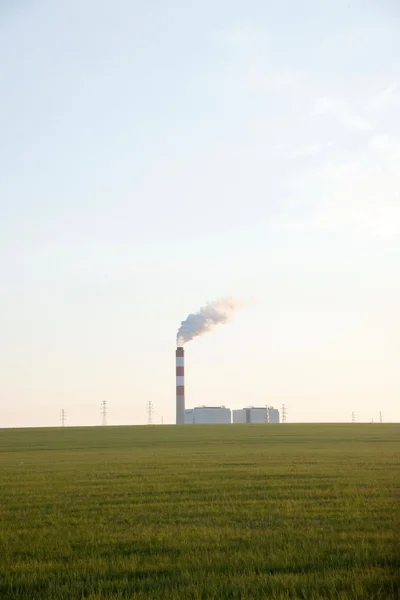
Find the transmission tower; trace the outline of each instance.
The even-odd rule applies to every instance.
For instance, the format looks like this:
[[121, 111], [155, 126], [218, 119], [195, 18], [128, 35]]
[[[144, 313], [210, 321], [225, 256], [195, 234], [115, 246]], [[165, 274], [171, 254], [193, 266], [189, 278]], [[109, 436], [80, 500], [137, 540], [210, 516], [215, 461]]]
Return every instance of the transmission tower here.
[[283, 404], [282, 407], [281, 412], [282, 410], [282, 423], [286, 423], [287, 421], [287, 412], [285, 404]]
[[353, 410], [351, 417], [352, 424], [353, 423], [357, 422], [356, 421], [356, 416], [354, 411]]
[[148, 423], [148, 425], [152, 425], [153, 423], [153, 404], [151, 400], [149, 400], [147, 404]]
[[381, 411], [380, 411], [379, 415], [380, 419], [380, 423], [383, 423], [383, 415]]
[[271, 422], [270, 421], [269, 406], [267, 405], [266, 404], [265, 417], [265, 422], [267, 423]]
[[161, 422], [162, 426], [164, 424], [164, 420], [162, 415], [161, 417]]
[[103, 400], [101, 404], [101, 411], [102, 421], [102, 425], [105, 426], [107, 425], [107, 401], [105, 400]]
[[60, 413], [61, 426], [64, 427], [65, 427], [66, 416], [66, 412], [65, 409], [62, 409]]

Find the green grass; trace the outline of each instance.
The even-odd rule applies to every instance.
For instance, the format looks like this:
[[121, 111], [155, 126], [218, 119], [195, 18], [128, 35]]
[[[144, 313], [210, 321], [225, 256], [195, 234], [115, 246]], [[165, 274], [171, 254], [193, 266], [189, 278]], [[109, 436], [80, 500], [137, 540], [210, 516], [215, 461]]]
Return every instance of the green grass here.
[[304, 425], [170, 426], [0, 430], [0, 600], [143, 599], [307, 599], [399, 599], [399, 470], [400, 427], [394, 424]]

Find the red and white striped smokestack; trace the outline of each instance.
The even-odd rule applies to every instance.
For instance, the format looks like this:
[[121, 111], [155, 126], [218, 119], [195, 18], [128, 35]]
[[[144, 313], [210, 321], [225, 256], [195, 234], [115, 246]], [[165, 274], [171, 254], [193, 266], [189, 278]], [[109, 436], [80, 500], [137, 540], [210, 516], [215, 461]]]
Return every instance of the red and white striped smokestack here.
[[185, 424], [185, 403], [184, 380], [184, 348], [179, 346], [176, 350], [176, 424]]

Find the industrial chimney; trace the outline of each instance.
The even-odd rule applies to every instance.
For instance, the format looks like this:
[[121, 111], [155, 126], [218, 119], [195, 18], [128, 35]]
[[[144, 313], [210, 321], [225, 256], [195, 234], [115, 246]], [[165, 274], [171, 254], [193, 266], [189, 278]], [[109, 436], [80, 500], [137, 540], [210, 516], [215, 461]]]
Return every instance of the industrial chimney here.
[[185, 405], [184, 382], [184, 348], [179, 346], [176, 350], [176, 424], [185, 424]]

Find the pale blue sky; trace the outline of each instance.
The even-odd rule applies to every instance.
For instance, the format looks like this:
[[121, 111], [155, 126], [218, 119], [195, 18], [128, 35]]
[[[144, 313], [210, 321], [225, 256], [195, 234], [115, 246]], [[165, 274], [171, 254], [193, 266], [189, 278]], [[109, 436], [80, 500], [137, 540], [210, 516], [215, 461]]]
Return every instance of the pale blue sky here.
[[153, 400], [156, 421], [173, 422], [175, 414], [174, 343], [180, 321], [207, 301], [228, 295], [254, 299], [231, 323], [186, 345], [187, 406], [222, 403], [231, 407], [286, 403], [290, 421], [349, 420], [354, 410], [358, 420], [400, 419], [400, 6], [396, 0], [321, 0], [271, 2], [266, 0], [85, 1], [20, 0], [0, 3], [0, 426], [58, 425], [60, 409], [65, 407], [70, 425], [100, 424], [100, 402], [109, 401], [109, 423], [145, 423], [147, 400]]

